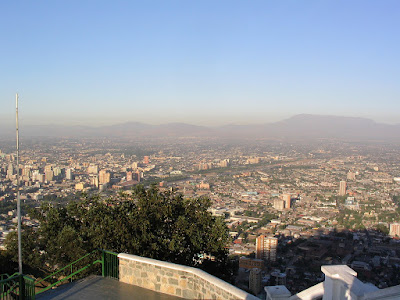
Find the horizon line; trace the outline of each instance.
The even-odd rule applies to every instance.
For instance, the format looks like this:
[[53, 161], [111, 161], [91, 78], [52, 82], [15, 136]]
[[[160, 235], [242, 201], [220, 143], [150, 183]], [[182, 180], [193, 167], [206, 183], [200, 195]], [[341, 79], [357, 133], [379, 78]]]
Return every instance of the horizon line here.
[[[133, 120], [117, 121], [104, 122], [104, 124], [93, 124], [93, 122], [77, 121], [72, 124], [68, 124], [68, 120], [62, 119], [62, 122], [56, 122], [52, 121], [47, 123], [32, 123], [32, 119], [26, 123], [24, 122], [20, 125], [27, 126], [36, 126], [79, 127], [88, 127], [97, 128], [120, 125], [132, 123], [154, 126], [171, 125], [175, 124], [188, 125], [202, 127], [213, 128], [227, 126], [245, 126], [264, 125], [269, 124], [276, 123], [288, 120], [301, 116], [320, 117], [329, 117], [349, 119], [356, 119], [373, 121], [377, 124], [394, 125], [399, 125], [400, 121], [396, 122], [387, 122], [377, 121], [373, 118], [361, 116], [351, 116], [331, 114], [322, 114], [302, 113], [298, 113], [300, 114], [295, 114], [288, 117], [279, 118], [279, 119], [268, 122], [260, 122], [255, 121], [251, 122], [240, 121], [235, 123], [233, 122], [229, 122], [218, 124], [210, 125], [206, 125], [211, 122], [188, 122], [177, 120], [179, 121], [169, 121], [154, 123], [155, 122], [137, 121]], [[13, 124], [6, 125], [10, 122], [4, 122], [4, 118], [2, 116], [0, 123], [1, 126], [12, 127]]]

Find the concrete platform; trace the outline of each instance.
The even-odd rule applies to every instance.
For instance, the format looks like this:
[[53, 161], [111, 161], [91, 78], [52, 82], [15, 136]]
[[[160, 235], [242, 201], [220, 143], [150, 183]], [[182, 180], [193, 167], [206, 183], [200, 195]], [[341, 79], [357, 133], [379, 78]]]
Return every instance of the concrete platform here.
[[55, 289], [47, 291], [42, 294], [36, 296], [36, 299], [41, 300], [53, 299], [60, 300], [70, 300], [74, 299], [89, 300], [95, 299], [98, 300], [113, 299], [117, 300], [134, 299], [163, 300], [173, 300], [182, 299], [182, 298], [160, 293], [132, 285], [126, 284], [110, 278], [104, 278], [100, 276], [90, 276], [86, 278], [72, 283], [66, 284]]

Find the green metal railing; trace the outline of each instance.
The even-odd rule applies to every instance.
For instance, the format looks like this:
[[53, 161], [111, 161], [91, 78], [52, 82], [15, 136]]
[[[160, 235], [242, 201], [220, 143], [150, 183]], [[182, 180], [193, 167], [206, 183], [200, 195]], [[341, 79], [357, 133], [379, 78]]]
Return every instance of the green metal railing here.
[[[71, 263], [55, 272], [40, 280], [35, 282], [35, 285], [38, 286], [42, 285], [45, 282], [54, 280], [54, 278], [59, 278], [60, 276], [64, 276], [63, 278], [43, 288], [36, 292], [37, 295], [48, 290], [55, 286], [56, 286], [63, 282], [68, 280], [72, 281], [74, 276], [86, 270], [94, 265], [98, 263], [102, 263], [102, 260], [97, 259], [81, 267], [74, 271], [74, 267], [77, 268], [78, 263], [91, 256], [92, 256], [99, 251], [95, 250], [83, 256], [77, 260]], [[69, 271], [69, 275], [62, 275], [68, 273]]]
[[108, 277], [116, 279], [119, 279], [119, 262], [118, 258], [117, 253], [109, 251], [103, 250], [102, 251], [102, 276], [104, 277]]
[[[110, 251], [102, 250], [94, 250], [55, 272], [42, 279], [35, 281], [27, 276], [16, 273], [10, 276], [7, 274], [0, 275], [0, 300], [17, 299], [21, 299], [34, 300], [36, 295], [44, 292], [68, 280], [72, 281], [75, 276], [75, 279], [79, 278], [87, 272], [87, 276], [90, 272], [90, 268], [99, 263], [101, 264], [102, 276], [112, 278], [119, 279], [119, 267], [118, 254]], [[44, 286], [45, 283], [56, 280], [49, 285]], [[99, 257], [98, 252], [102, 255]]]
[[12, 274], [14, 275], [9, 276], [8, 274], [4, 274], [0, 275], [0, 299], [8, 300], [9, 299], [18, 299], [35, 300], [35, 288], [34, 279], [24, 275], [17, 273]]

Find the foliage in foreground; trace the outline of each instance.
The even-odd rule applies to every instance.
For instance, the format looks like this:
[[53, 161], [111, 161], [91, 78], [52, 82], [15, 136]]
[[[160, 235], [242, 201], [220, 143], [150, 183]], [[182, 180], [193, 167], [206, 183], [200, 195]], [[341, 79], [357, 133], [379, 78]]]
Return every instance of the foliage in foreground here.
[[[85, 198], [72, 202], [65, 206], [57, 206], [47, 203], [42, 204], [40, 208], [33, 211], [30, 216], [39, 220], [40, 226], [38, 230], [26, 229], [23, 233], [23, 251], [24, 263], [33, 268], [42, 268], [45, 264], [52, 267], [66, 265], [96, 248], [138, 255], [190, 266], [200, 267], [213, 274], [226, 279], [230, 279], [232, 274], [226, 248], [229, 241], [229, 233], [223, 219], [212, 216], [208, 209], [212, 203], [206, 198], [184, 199], [182, 195], [170, 192], [160, 192], [155, 186], [147, 189], [139, 185], [131, 196], [122, 194], [115, 199], [101, 200], [97, 198]], [[7, 251], [16, 262], [16, 235], [11, 235], [7, 242]], [[202, 260], [212, 256], [212, 260]]]

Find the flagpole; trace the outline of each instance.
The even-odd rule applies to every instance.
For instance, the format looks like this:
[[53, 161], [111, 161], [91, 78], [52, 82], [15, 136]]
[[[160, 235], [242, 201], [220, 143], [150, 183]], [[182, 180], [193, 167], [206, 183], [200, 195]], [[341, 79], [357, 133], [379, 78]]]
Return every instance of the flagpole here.
[[18, 229], [18, 255], [19, 273], [23, 275], [22, 265], [22, 261], [21, 232], [21, 211], [20, 194], [19, 190], [20, 182], [19, 160], [19, 133], [18, 112], [18, 92], [16, 95], [16, 140], [17, 162], [17, 185], [16, 189], [17, 193], [17, 207]]

